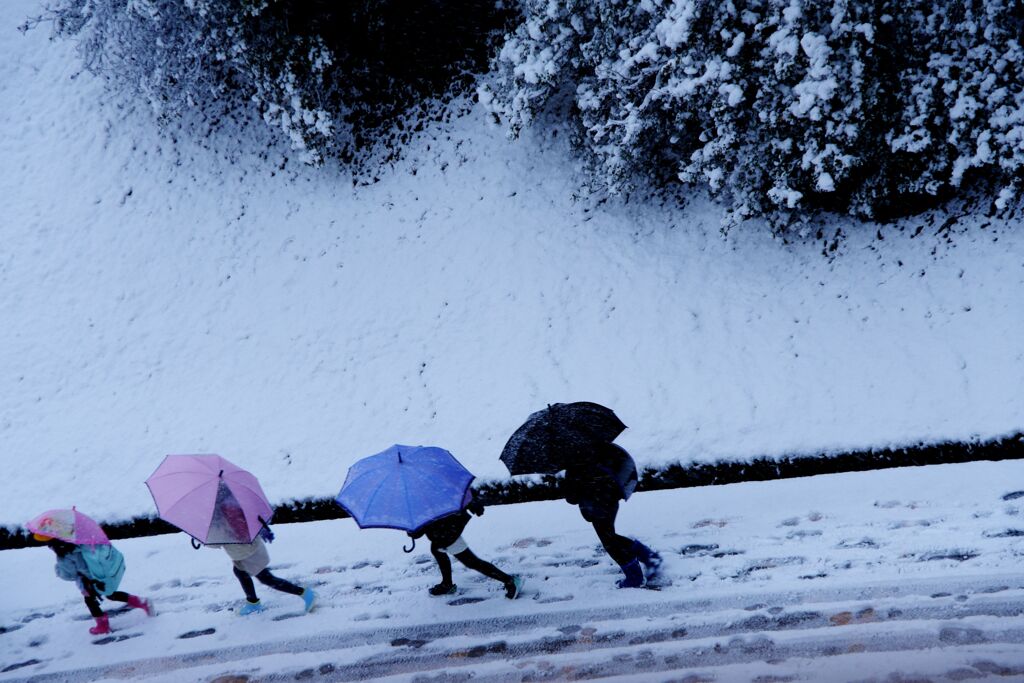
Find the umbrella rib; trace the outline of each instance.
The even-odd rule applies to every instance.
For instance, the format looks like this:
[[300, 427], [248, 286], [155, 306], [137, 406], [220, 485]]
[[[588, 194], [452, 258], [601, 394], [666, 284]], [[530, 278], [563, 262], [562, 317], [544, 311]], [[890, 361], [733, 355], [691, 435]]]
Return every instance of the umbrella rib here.
[[370, 475], [375, 474], [379, 471], [380, 468], [372, 468], [365, 471], [359, 474], [353, 479], [350, 481], [346, 481], [343, 485], [343, 489], [354, 485], [363, 478]]
[[384, 477], [378, 485], [374, 491], [369, 498], [363, 509], [368, 512], [372, 506], [373, 502], [384, 486], [387, 481], [387, 477]]
[[[459, 504], [465, 495], [466, 490], [476, 477], [470, 472], [460, 463], [452, 457], [452, 464], [457, 466], [456, 474], [460, 476], [468, 476], [466, 483], [458, 488], [459, 498]], [[432, 486], [436, 489], [440, 489], [441, 485], [437, 482], [436, 478], [429, 477], [427, 473], [419, 470], [412, 469], [410, 474], [421, 481]], [[455, 489], [456, 483], [454, 479], [444, 479], [444, 484], [452, 484], [451, 488]], [[434, 519], [440, 518], [436, 516]], [[420, 527], [424, 526], [421, 523]]]
[[[207, 494], [207, 491], [201, 491], [202, 488], [208, 486], [211, 482], [208, 483], [194, 489], [181, 497], [171, 505], [164, 512], [160, 512], [160, 516], [167, 521], [166, 517], [172, 515], [177, 507], [183, 504], [187, 499], [200, 493]], [[210, 522], [212, 522], [212, 513], [209, 519], [203, 525], [208, 531]], [[216, 488], [213, 493], [214, 499], [216, 495]], [[195, 503], [191, 499], [188, 504]], [[199, 519], [198, 522], [203, 523], [203, 519]], [[205, 514], [202, 516], [205, 518]], [[173, 524], [174, 522], [169, 522]]]
[[[399, 479], [401, 481], [404, 493], [404, 497], [406, 502], [406, 509], [409, 513], [408, 521], [411, 526], [412, 505], [409, 499], [409, 495], [408, 484], [403, 476]], [[414, 475], [416, 470], [413, 470]]]
[[[210, 483], [208, 479], [207, 481], [203, 481], [190, 488], [180, 495], [177, 500], [168, 507], [167, 512], [169, 512], [185, 497], [193, 495], [202, 487]], [[147, 480], [145, 484], [150, 490], [150, 494], [153, 498], [153, 502], [157, 504], [157, 511], [162, 515], [164, 514], [160, 507], [160, 501], [157, 500], [157, 495], [153, 493], [153, 487]], [[195, 472], [191, 472], [191, 474], [196, 474]]]
[[[175, 476], [189, 475], [191, 477], [205, 477], [208, 481], [209, 472], [195, 471], [187, 471], [183, 472], [172, 472], [159, 475], [154, 475], [145, 481], [146, 485], [150, 487], [151, 495], [153, 492], [151, 482], [158, 485], [163, 485], [167, 478]], [[204, 480], [195, 485], [193, 489], [203, 485], [208, 482]], [[154, 500], [157, 498], [154, 494]]]
[[245, 489], [257, 497], [262, 501], [266, 502], [273, 509], [266, 497], [265, 493], [263, 493], [261, 488], [258, 490], [254, 489], [245, 483], [240, 481], [233, 481], [231, 482], [226, 482], [229, 486], [238, 486]]

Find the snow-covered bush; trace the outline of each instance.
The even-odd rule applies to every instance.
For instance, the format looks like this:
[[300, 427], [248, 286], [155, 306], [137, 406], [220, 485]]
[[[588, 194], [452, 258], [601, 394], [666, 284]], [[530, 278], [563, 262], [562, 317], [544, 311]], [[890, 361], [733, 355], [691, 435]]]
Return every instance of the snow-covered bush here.
[[479, 89], [481, 101], [505, 123], [513, 136], [568, 97], [578, 139], [586, 152], [599, 184], [614, 192], [672, 179], [703, 184], [731, 200], [731, 222], [755, 215], [768, 215], [783, 225], [800, 209], [825, 207], [868, 215], [898, 203], [902, 195], [939, 194], [946, 186], [958, 186], [966, 170], [983, 168], [1006, 185], [1003, 200], [1012, 194], [1021, 159], [1022, 113], [1019, 34], [1022, 2], [1012, 0], [948, 1], [808, 0], [523, 0], [521, 23], [506, 36], [493, 64], [492, 78]]
[[316, 161], [333, 133], [337, 116], [320, 97], [330, 88], [326, 78], [333, 58], [317, 35], [288, 35], [270, 8], [271, 0], [56, 0], [49, 3], [42, 18], [52, 21], [56, 37], [76, 37], [85, 67], [144, 100], [161, 117], [174, 120], [199, 109], [216, 117], [248, 102], [267, 123], [284, 134], [307, 161]]
[[[486, 65], [490, 34], [507, 16], [490, 0], [424, 0], [414, 5], [396, 0], [148, 0], [48, 0], [42, 15], [26, 23], [26, 27], [49, 21], [56, 37], [76, 39], [86, 68], [101, 75], [132, 98], [142, 98], [165, 120], [180, 120], [198, 112], [206, 122], [216, 123], [254, 113], [287, 139], [303, 160], [315, 162], [332, 156], [351, 163], [381, 150], [391, 154], [408, 136], [407, 111], [415, 105], [420, 116], [457, 86], [468, 87], [462, 73]], [[462, 21], [474, 28], [467, 32]]]
[[958, 188], [973, 173], [994, 178], [1001, 185], [996, 203], [1001, 209], [1016, 193], [1024, 163], [1024, 50], [1020, 44], [1024, 31], [1024, 4], [1018, 0], [988, 0], [917, 5], [917, 10], [903, 19], [903, 36], [912, 46], [900, 75], [898, 122], [887, 134], [886, 144], [912, 172], [902, 174], [896, 192], [936, 194], [947, 187]]

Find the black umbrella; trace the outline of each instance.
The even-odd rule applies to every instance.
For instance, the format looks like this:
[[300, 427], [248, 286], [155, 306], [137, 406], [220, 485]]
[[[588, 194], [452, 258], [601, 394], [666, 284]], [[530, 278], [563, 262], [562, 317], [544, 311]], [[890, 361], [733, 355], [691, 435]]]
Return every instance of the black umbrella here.
[[590, 457], [597, 445], [612, 442], [626, 427], [610, 408], [591, 402], [577, 402], [565, 404], [559, 403], [550, 405], [545, 409], [531, 414], [524, 424], [514, 433], [505, 446], [500, 458], [512, 474], [539, 473], [555, 473], [566, 468], [570, 464]]

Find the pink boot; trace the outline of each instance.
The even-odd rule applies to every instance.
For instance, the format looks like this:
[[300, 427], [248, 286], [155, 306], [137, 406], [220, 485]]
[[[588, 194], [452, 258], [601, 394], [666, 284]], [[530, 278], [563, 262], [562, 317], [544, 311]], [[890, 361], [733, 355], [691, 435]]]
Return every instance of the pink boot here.
[[148, 599], [144, 599], [131, 594], [126, 602], [130, 607], [144, 610], [148, 617], [153, 615], [152, 604]]
[[109, 634], [111, 631], [108, 617], [106, 615], [99, 617], [95, 617], [96, 626], [90, 628], [89, 630], [90, 634], [95, 635]]

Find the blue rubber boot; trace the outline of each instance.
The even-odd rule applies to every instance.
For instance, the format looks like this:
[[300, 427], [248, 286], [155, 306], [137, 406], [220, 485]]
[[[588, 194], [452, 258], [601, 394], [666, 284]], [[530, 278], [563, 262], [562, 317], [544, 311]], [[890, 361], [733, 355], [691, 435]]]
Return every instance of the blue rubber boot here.
[[262, 612], [266, 610], [258, 600], [255, 602], [247, 602], [239, 611], [239, 616], [247, 616], [251, 614]]
[[314, 591], [310, 588], [306, 588], [300, 596], [303, 599], [305, 607], [305, 612], [308, 613], [311, 611], [315, 603], [316, 595]]
[[620, 566], [626, 578], [618, 580], [616, 585], [620, 588], [631, 588], [642, 587], [644, 583], [644, 575], [639, 561], [635, 559], [633, 561]]

